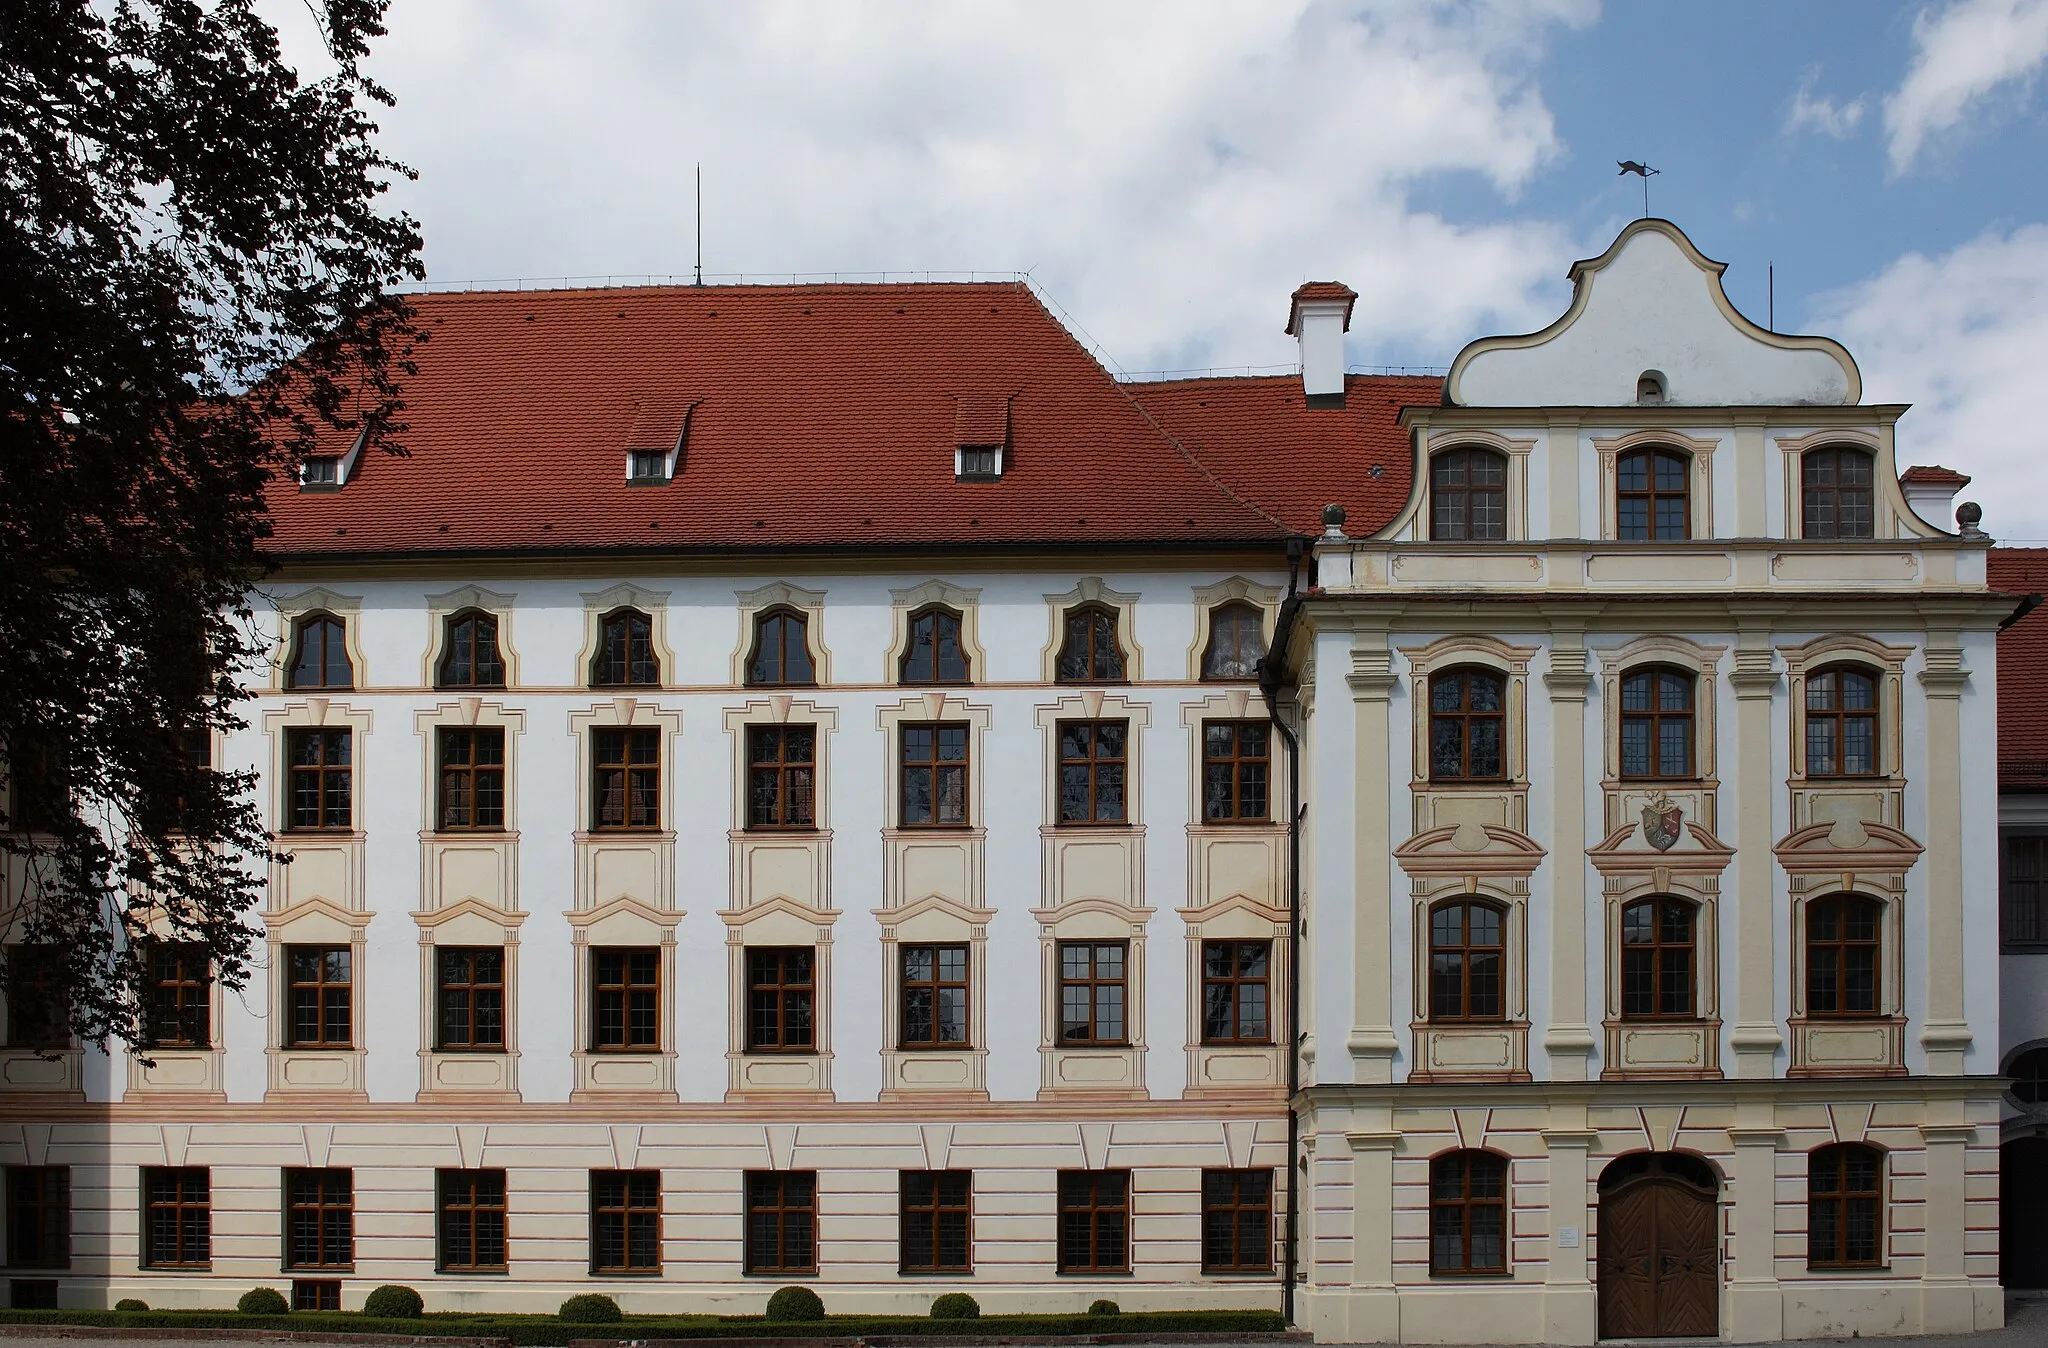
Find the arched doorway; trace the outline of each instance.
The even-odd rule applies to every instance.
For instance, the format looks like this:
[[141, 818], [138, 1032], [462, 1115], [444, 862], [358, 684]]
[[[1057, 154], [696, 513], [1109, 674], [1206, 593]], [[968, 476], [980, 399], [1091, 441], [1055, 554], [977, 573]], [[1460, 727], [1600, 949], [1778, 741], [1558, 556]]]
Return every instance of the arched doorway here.
[[2048, 1210], [2048, 1138], [2026, 1137], [2006, 1142], [2001, 1149], [2001, 1281], [2006, 1288], [2048, 1289], [2048, 1221], [2042, 1217]]
[[1640, 1152], [1624, 1156], [1609, 1164], [1600, 1176], [1597, 1239], [1598, 1314], [1601, 1338], [1718, 1335], [1719, 1279], [1718, 1177], [1702, 1159], [1688, 1154]]

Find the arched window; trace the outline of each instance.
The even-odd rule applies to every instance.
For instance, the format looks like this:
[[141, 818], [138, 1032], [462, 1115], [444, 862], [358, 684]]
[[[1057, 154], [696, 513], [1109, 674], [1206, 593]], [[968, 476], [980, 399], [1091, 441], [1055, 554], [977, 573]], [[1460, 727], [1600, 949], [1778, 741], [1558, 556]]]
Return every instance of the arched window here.
[[591, 674], [592, 685], [596, 687], [655, 686], [661, 682], [661, 672], [652, 646], [650, 617], [636, 609], [619, 609], [600, 617], [598, 647]]
[[1879, 774], [1878, 739], [1878, 680], [1875, 674], [1855, 666], [1835, 666], [1809, 673], [1805, 681], [1806, 773], [1809, 777], [1836, 776], [1873, 776]]
[[1821, 1147], [1809, 1154], [1808, 1240], [1810, 1268], [1876, 1267], [1882, 1265], [1883, 1153], [1868, 1145], [1845, 1143]]
[[2032, 1106], [2048, 1102], [2048, 1047], [2036, 1047], [2024, 1051], [2015, 1056], [2007, 1066], [2004, 1074], [2011, 1079], [2010, 1094], [2022, 1104]]
[[1882, 904], [1857, 895], [1835, 894], [1812, 901], [1806, 910], [1807, 1015], [1819, 1017], [1869, 1017], [1879, 1015]]
[[1507, 1224], [1508, 1162], [1498, 1154], [1476, 1150], [1460, 1150], [1433, 1157], [1430, 1164], [1431, 1274], [1498, 1274], [1507, 1272]]
[[445, 688], [465, 687], [500, 688], [505, 685], [505, 669], [498, 645], [498, 621], [495, 616], [476, 610], [465, 610], [447, 619], [445, 651], [437, 673], [438, 686]]
[[288, 672], [287, 686], [296, 689], [353, 688], [353, 672], [346, 648], [344, 624], [341, 619], [327, 613], [315, 613], [301, 618], [294, 624], [294, 648]]
[[1056, 665], [1056, 680], [1065, 683], [1094, 683], [1122, 681], [1125, 677], [1125, 661], [1118, 634], [1118, 617], [1114, 609], [1093, 603], [1078, 605], [1066, 611], [1063, 618], [1064, 636]]
[[1476, 448], [1460, 448], [1437, 453], [1431, 458], [1432, 539], [1442, 541], [1495, 541], [1505, 539], [1507, 458], [1498, 452]]
[[1690, 518], [1688, 484], [1688, 459], [1679, 453], [1663, 449], [1639, 449], [1622, 454], [1617, 461], [1617, 538], [1627, 541], [1681, 540], [1689, 537]]
[[930, 606], [912, 614], [908, 621], [908, 640], [899, 667], [899, 682], [905, 684], [964, 684], [971, 681], [971, 673], [962, 640], [962, 618], [958, 612], [939, 606]]
[[1259, 664], [1266, 654], [1263, 614], [1256, 605], [1240, 601], [1222, 604], [1211, 610], [1209, 640], [1203, 656], [1202, 677], [1206, 680], [1257, 679]]
[[1621, 777], [1629, 779], [1690, 778], [1696, 775], [1694, 756], [1694, 674], [1665, 666], [1626, 670], [1620, 682]]
[[1432, 781], [1497, 781], [1505, 777], [1505, 677], [1486, 668], [1466, 667], [1449, 670], [1430, 676], [1430, 777]]
[[1868, 539], [1874, 535], [1873, 484], [1873, 457], [1868, 451], [1846, 447], [1831, 447], [1804, 452], [1801, 465], [1802, 481], [1803, 537], [1814, 539]]
[[1488, 903], [1465, 901], [1441, 904], [1430, 911], [1430, 1018], [1434, 1021], [1498, 1021], [1505, 1018], [1505, 944], [1506, 916], [1502, 910]]
[[1621, 916], [1621, 1012], [1624, 1019], [1690, 1018], [1695, 1015], [1695, 906], [1676, 898], [1660, 897], [1637, 901], [1624, 907]]
[[773, 608], [757, 615], [754, 626], [754, 643], [746, 667], [746, 683], [751, 686], [810, 686], [816, 683], [815, 671], [808, 645], [807, 617], [791, 608]]

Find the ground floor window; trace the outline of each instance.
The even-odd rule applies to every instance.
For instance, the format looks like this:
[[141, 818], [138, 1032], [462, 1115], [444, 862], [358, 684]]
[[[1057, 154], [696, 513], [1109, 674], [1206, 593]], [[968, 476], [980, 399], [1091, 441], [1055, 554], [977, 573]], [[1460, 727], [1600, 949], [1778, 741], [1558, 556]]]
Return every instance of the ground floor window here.
[[1264, 1169], [1243, 1170], [1205, 1170], [1202, 1175], [1203, 1262], [1204, 1272], [1270, 1272], [1272, 1268], [1272, 1171]]
[[1061, 1273], [1121, 1273], [1130, 1271], [1129, 1225], [1130, 1213], [1130, 1172], [1125, 1170], [1065, 1171], [1058, 1174], [1058, 1268]]
[[899, 1270], [904, 1273], [967, 1273], [973, 1270], [970, 1232], [972, 1179], [971, 1171], [903, 1171], [899, 1177], [900, 1215]]
[[505, 1172], [501, 1170], [445, 1170], [437, 1172], [438, 1206], [437, 1250], [439, 1270], [446, 1272], [504, 1272], [507, 1267], [507, 1210]]
[[748, 1172], [745, 1177], [745, 1270], [748, 1274], [813, 1273], [817, 1268], [816, 1231], [816, 1172], [779, 1171], [775, 1172]]
[[1431, 1273], [1438, 1275], [1506, 1273], [1507, 1187], [1507, 1159], [1489, 1152], [1468, 1150], [1449, 1153], [1431, 1160], [1430, 1168]]

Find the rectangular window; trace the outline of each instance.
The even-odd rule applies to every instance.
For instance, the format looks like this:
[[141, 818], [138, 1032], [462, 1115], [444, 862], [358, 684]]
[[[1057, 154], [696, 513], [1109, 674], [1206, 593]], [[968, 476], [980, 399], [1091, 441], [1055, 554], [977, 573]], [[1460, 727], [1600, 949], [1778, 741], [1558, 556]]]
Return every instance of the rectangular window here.
[[13, 945], [6, 947], [7, 1047], [29, 1049], [52, 1049], [66, 1047], [70, 1041], [68, 1009], [63, 1000], [55, 949], [41, 945]]
[[899, 1173], [899, 1272], [905, 1274], [963, 1274], [972, 1272], [971, 1223], [972, 1171], [903, 1171]]
[[437, 826], [441, 831], [495, 831], [504, 829], [505, 783], [505, 745], [503, 728], [484, 727], [471, 729], [442, 728], [437, 731], [439, 764]]
[[145, 1168], [142, 1172], [144, 1219], [141, 1263], [146, 1267], [162, 1269], [196, 1269], [210, 1266], [210, 1196], [209, 1173], [205, 1167]]
[[1058, 1271], [1062, 1273], [1129, 1273], [1130, 1173], [1124, 1170], [1096, 1171], [1060, 1171], [1057, 1178], [1059, 1216], [1058, 1235]]
[[668, 453], [664, 450], [630, 450], [629, 455], [629, 481], [635, 483], [663, 482], [667, 480]]
[[659, 732], [654, 729], [601, 729], [594, 732], [594, 829], [656, 829], [659, 825], [660, 777]]
[[438, 985], [437, 1051], [503, 1051], [505, 1047], [504, 987], [504, 950], [500, 948], [437, 947], [435, 951]]
[[963, 1048], [969, 1046], [969, 951], [966, 945], [906, 945], [901, 948], [902, 1047], [906, 1049], [935, 1048]]
[[815, 726], [749, 726], [747, 734], [748, 756], [748, 829], [809, 829], [815, 827]]
[[353, 1200], [352, 1171], [345, 1169], [286, 1169], [283, 1176], [286, 1210], [284, 1265], [288, 1269], [353, 1269]]
[[968, 822], [968, 726], [963, 723], [920, 723], [901, 726], [900, 823], [906, 827], [965, 826]]
[[591, 951], [594, 995], [594, 1046], [598, 1051], [651, 1052], [659, 1050], [660, 954], [658, 948], [601, 948]]
[[1269, 1010], [1271, 941], [1204, 941], [1202, 947], [1203, 1043], [1208, 1044], [1268, 1044], [1272, 1039]]
[[352, 731], [348, 729], [291, 729], [286, 732], [288, 767], [288, 796], [287, 825], [289, 831], [349, 830], [352, 826]]
[[145, 957], [148, 976], [146, 1015], [148, 1040], [152, 1046], [168, 1048], [210, 1048], [210, 963], [204, 946], [181, 943], [161, 943], [148, 946]]
[[661, 1175], [657, 1170], [592, 1170], [591, 1175], [591, 1232], [590, 1271], [596, 1275], [658, 1274], [661, 1269]]
[[1128, 945], [1124, 942], [1060, 942], [1057, 949], [1060, 969], [1061, 1043], [1068, 1046], [1121, 1046], [1128, 1042], [1126, 1023]]
[[293, 1279], [292, 1284], [291, 1302], [293, 1311], [337, 1311], [341, 1309], [340, 1289], [342, 1282], [338, 1279]]
[[750, 1274], [804, 1274], [816, 1272], [816, 1178], [814, 1172], [783, 1171], [779, 1172], [746, 1172], [744, 1177], [745, 1199], [745, 1273]]
[[284, 949], [288, 974], [286, 1047], [309, 1049], [346, 1049], [352, 1047], [352, 951], [346, 947], [291, 946]]
[[1126, 784], [1128, 749], [1128, 722], [1124, 720], [1061, 721], [1056, 724], [1059, 750], [1059, 824], [1121, 824], [1127, 821]]
[[815, 950], [811, 947], [749, 947], [746, 952], [749, 983], [747, 1021], [747, 1044], [750, 1051], [812, 1051], [815, 1046]]
[[2003, 943], [2007, 948], [2030, 948], [2048, 944], [2048, 874], [2044, 874], [2044, 861], [2048, 861], [2048, 834], [2009, 834], [2004, 837], [2001, 873], [2001, 923]]
[[1269, 822], [1270, 725], [1263, 721], [1208, 720], [1203, 722], [1203, 806], [1205, 822]]
[[1268, 1273], [1272, 1272], [1273, 1172], [1267, 1169], [1231, 1170], [1205, 1170], [1202, 1175], [1203, 1272], [1220, 1273]]
[[9, 1288], [9, 1304], [12, 1309], [23, 1310], [35, 1309], [48, 1310], [58, 1309], [58, 1279], [10, 1279]]
[[67, 1268], [70, 1262], [70, 1179], [68, 1166], [13, 1166], [6, 1169], [6, 1260], [11, 1268]]
[[438, 1210], [437, 1249], [440, 1272], [505, 1272], [507, 1267], [506, 1240], [507, 1213], [505, 1172], [501, 1170], [437, 1170]]

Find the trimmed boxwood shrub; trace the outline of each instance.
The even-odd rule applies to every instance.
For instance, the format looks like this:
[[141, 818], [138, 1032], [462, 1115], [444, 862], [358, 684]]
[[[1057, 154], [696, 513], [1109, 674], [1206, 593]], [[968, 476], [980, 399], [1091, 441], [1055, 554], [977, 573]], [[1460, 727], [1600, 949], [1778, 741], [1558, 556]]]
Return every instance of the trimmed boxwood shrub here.
[[944, 1320], [967, 1319], [978, 1319], [981, 1312], [977, 1301], [967, 1292], [949, 1292], [935, 1298], [930, 1309], [931, 1318]]
[[244, 1315], [278, 1315], [290, 1313], [290, 1306], [283, 1294], [273, 1287], [256, 1287], [243, 1294], [237, 1302], [237, 1310]]
[[145, 1301], [135, 1298], [122, 1298], [115, 1303], [113, 1309], [120, 1312], [147, 1312], [150, 1308]]
[[564, 1301], [558, 1311], [558, 1318], [564, 1322], [584, 1324], [615, 1323], [623, 1318], [621, 1310], [615, 1300], [608, 1295], [596, 1293], [575, 1294]]
[[417, 1319], [423, 1314], [423, 1300], [420, 1293], [410, 1287], [401, 1285], [381, 1285], [367, 1295], [363, 1308], [363, 1314], [369, 1317], [399, 1319]]
[[1114, 1316], [1120, 1314], [1120, 1306], [1113, 1300], [1102, 1298], [1092, 1302], [1088, 1309], [1088, 1314], [1094, 1316]]
[[825, 1318], [824, 1304], [818, 1294], [806, 1287], [791, 1286], [779, 1289], [769, 1298], [766, 1309], [766, 1320], [778, 1322], [805, 1322], [820, 1321]]

